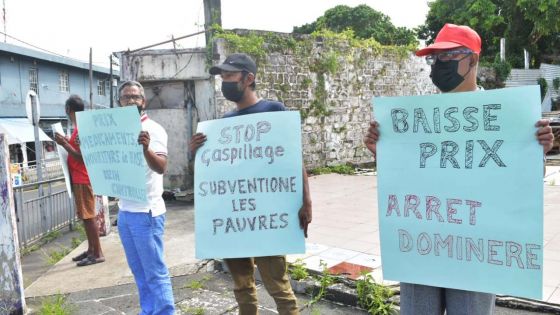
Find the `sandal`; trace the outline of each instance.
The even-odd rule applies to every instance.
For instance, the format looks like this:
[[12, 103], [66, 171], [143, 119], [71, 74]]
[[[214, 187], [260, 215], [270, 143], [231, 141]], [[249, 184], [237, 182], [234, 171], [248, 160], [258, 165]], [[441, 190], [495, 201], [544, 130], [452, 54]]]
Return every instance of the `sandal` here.
[[72, 261], [78, 262], [88, 257], [88, 252], [86, 251], [77, 256], [72, 258]]
[[103, 257], [97, 258], [88, 255], [87, 257], [77, 263], [78, 268], [79, 267], [83, 266], [87, 266], [95, 264], [104, 262], [105, 260], [105, 258]]

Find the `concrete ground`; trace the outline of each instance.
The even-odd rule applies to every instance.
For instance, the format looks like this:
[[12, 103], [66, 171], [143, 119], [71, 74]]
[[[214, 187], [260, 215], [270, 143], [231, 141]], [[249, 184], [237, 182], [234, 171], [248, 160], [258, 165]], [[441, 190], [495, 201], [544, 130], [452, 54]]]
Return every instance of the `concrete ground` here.
[[[83, 243], [25, 289], [26, 297], [44, 296], [59, 293], [67, 293], [96, 288], [100, 288], [130, 283], [134, 281], [131, 273], [128, 267], [119, 237], [114, 226], [113, 231], [107, 236], [101, 238], [102, 248], [106, 261], [102, 263], [78, 268], [70, 259], [87, 249], [87, 242]], [[164, 238], [165, 244], [165, 259], [173, 277], [191, 273], [197, 270], [199, 261], [194, 258], [194, 232], [192, 204], [187, 205], [183, 203], [176, 202], [168, 204], [168, 213]]]
[[[303, 256], [311, 268], [323, 255], [328, 264], [350, 260], [376, 265], [374, 272], [377, 278], [381, 275], [379, 266], [375, 260], [380, 254], [379, 238], [377, 225], [376, 176], [347, 176], [332, 174], [310, 177], [310, 184], [313, 201], [314, 219], [309, 231], [308, 252]], [[26, 287], [25, 294], [30, 307], [36, 310], [43, 297], [55, 294], [68, 294], [68, 302], [75, 306], [78, 314], [133, 314], [138, 311], [136, 291], [115, 227], [112, 234], [101, 239], [106, 262], [91, 266], [79, 268], [70, 259], [85, 249], [85, 242], [34, 281], [31, 276], [26, 282], [34, 282]], [[209, 309], [203, 314], [220, 314], [235, 312], [231, 291], [231, 282], [227, 274], [212, 271], [208, 266], [194, 258], [194, 213], [192, 203], [170, 202], [168, 206], [165, 240], [165, 258], [173, 277], [176, 299], [179, 306], [184, 305], [184, 315], [202, 308]], [[560, 203], [560, 186], [544, 185], [545, 199], [545, 247], [544, 280], [545, 302], [560, 303], [560, 227], [560, 213], [557, 208]], [[355, 308], [324, 302], [320, 306], [319, 314], [364, 314]], [[263, 314], [274, 314], [274, 304], [261, 287], [259, 293]], [[206, 291], [185, 288], [185, 284], [208, 276]], [[530, 312], [499, 308], [495, 314], [530, 314]], [[26, 266], [24, 257], [24, 275], [39, 274], [37, 266]], [[298, 297], [303, 306], [309, 298], [302, 294]], [[222, 309], [213, 311], [211, 306], [220, 303]], [[549, 171], [558, 172], [559, 167]], [[560, 177], [555, 184], [560, 185]], [[290, 256], [292, 260], [298, 256]], [[310, 308], [304, 311], [310, 313]]]

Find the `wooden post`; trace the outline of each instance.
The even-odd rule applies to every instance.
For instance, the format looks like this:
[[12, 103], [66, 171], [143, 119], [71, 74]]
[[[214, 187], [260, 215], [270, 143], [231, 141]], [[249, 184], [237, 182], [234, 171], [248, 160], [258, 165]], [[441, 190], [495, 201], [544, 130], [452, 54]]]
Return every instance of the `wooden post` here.
[[0, 274], [0, 314], [24, 314], [25, 310], [25, 304], [23, 280], [20, 257], [14, 201], [11, 178], [9, 171], [9, 155], [7, 139], [4, 134], [0, 134], [0, 264], [3, 268]]

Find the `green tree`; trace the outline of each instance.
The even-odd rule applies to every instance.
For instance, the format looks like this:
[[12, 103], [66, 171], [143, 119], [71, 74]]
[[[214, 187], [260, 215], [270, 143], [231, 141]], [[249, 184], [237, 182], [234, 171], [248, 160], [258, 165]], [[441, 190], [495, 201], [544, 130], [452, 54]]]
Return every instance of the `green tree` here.
[[517, 5], [523, 13], [525, 18], [532, 24], [530, 40], [532, 44], [536, 44], [543, 36], [560, 33], [560, 0], [517, 0]]
[[482, 57], [489, 61], [493, 61], [496, 53], [499, 52], [499, 43], [500, 37], [494, 34], [503, 32], [506, 26], [504, 18], [501, 13], [500, 8], [491, 0], [438, 0], [429, 3], [430, 10], [427, 16], [425, 24], [416, 29], [419, 37], [427, 40], [427, 44], [433, 42], [438, 32], [446, 23], [450, 23], [469, 26], [477, 31], [481, 37], [482, 41]]
[[560, 45], [560, 0], [436, 0], [429, 3], [430, 10], [427, 16], [425, 24], [416, 29], [419, 38], [427, 39], [429, 43], [433, 41], [438, 32], [445, 23], [468, 25], [477, 31], [482, 39], [482, 59], [491, 63], [499, 52], [499, 41], [502, 37], [506, 38], [506, 59], [515, 67], [523, 67], [523, 50], [526, 49], [531, 55], [531, 66], [538, 67], [541, 62], [560, 63], [559, 53]]
[[350, 29], [354, 32], [355, 36], [363, 39], [372, 38], [384, 45], [408, 45], [417, 43], [414, 31], [403, 27], [395, 27], [388, 16], [366, 5], [360, 5], [353, 8], [345, 5], [339, 5], [328, 10], [314, 22], [297, 27], [294, 27], [293, 32], [301, 34], [309, 34], [322, 29], [327, 29], [336, 32], [341, 32]]

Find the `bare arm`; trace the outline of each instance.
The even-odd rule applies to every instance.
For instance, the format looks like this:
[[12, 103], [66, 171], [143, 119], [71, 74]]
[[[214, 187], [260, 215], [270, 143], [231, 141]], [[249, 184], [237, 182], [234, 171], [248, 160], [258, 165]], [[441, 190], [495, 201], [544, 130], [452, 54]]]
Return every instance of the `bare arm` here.
[[165, 172], [167, 165], [167, 157], [161, 154], [157, 154], [150, 149], [149, 150], [150, 136], [147, 131], [141, 131], [138, 138], [138, 143], [143, 146], [143, 150], [144, 156], [149, 167], [149, 168], [159, 174], [163, 174]]
[[[543, 153], [545, 157], [548, 152], [552, 149], [554, 140], [554, 135], [552, 131], [552, 127], [550, 125], [550, 121], [547, 119], [541, 119], [535, 124], [538, 129], [536, 135], [538, 141], [543, 147]], [[543, 175], [546, 174], [546, 166], [544, 164]]]
[[311, 200], [307, 173], [304, 167], [302, 176], [303, 180], [303, 204], [298, 213], [300, 223], [300, 227], [304, 230], [304, 235], [307, 239], [307, 232], [309, 223], [311, 223], [312, 219], [312, 204]]
[[[63, 147], [74, 159], [80, 162], [83, 162], [83, 158], [80, 150], [77, 150], [72, 147], [66, 138], [62, 135], [58, 133], [55, 133], [55, 139], [56, 143]], [[79, 139], [77, 136], [76, 141], [76, 143], [79, 147]]]
[[372, 121], [364, 138], [364, 142], [369, 151], [373, 153], [374, 157], [376, 157], [376, 144], [379, 138], [379, 126], [378, 122], [374, 121]]

